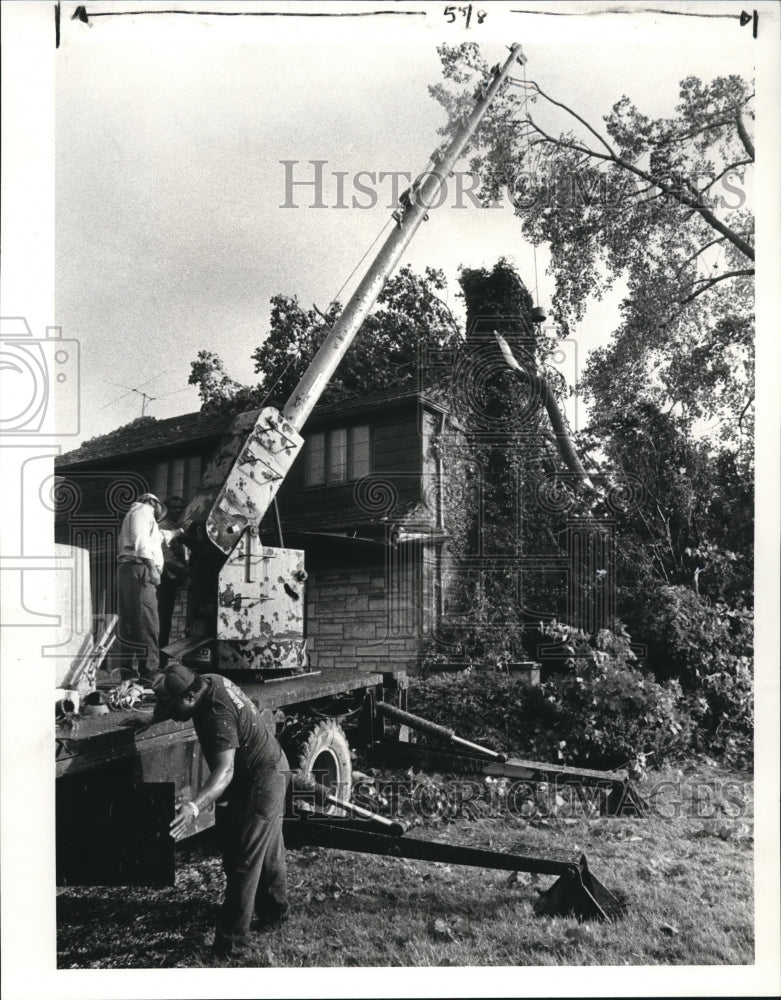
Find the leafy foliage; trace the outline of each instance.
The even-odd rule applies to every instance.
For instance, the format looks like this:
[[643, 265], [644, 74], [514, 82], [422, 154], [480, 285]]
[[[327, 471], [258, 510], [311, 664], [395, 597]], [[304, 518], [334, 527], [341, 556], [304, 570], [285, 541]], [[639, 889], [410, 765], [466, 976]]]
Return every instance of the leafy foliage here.
[[202, 412], [218, 414], [223, 413], [228, 414], [256, 408], [260, 405], [261, 399], [260, 391], [236, 382], [226, 371], [222, 359], [211, 351], [201, 350], [198, 354], [197, 360], [191, 363], [191, 373], [187, 384], [197, 385], [202, 402]]
[[[426, 268], [424, 275], [417, 275], [407, 265], [388, 280], [373, 311], [363, 323], [355, 345], [346, 355], [322, 397], [324, 402], [375, 392], [410, 389], [417, 386], [417, 363], [419, 352], [457, 343], [460, 332], [446, 304], [437, 294], [445, 289], [444, 274], [433, 268]], [[190, 384], [198, 384], [205, 410], [246, 409], [268, 403], [282, 408], [341, 312], [341, 304], [333, 302], [324, 314], [315, 307], [304, 309], [296, 297], [279, 294], [272, 297], [269, 333], [252, 354], [259, 380], [255, 387], [241, 386], [226, 373], [222, 361], [210, 352], [202, 351], [192, 365]]]
[[98, 435], [84, 441], [79, 447], [86, 448], [99, 442], [102, 444], [109, 444], [114, 440], [123, 436], [130, 430], [145, 428], [154, 424], [158, 420], [154, 416], [148, 415], [144, 415], [139, 417], [104, 434]]
[[[746, 431], [746, 413], [752, 403], [753, 222], [747, 199], [753, 162], [753, 94], [747, 82], [733, 75], [705, 83], [692, 76], [683, 80], [674, 116], [651, 120], [624, 96], [597, 127], [532, 81], [505, 90], [490, 108], [474, 146], [471, 167], [482, 179], [481, 195], [487, 203], [509, 196], [525, 236], [535, 244], [548, 244], [555, 286], [554, 313], [562, 335], [568, 335], [591, 299], [600, 297], [619, 280], [626, 282], [622, 322], [611, 344], [593, 357], [583, 383], [602, 400], [612, 399], [617, 407], [630, 405], [640, 392], [662, 407], [672, 404], [684, 410], [691, 419], [711, 418], [729, 440]], [[440, 48], [445, 82], [430, 89], [449, 114], [448, 133], [458, 127], [472, 99], [469, 84], [488, 70], [475, 43]]]
[[534, 759], [603, 767], [623, 766], [641, 756], [654, 753], [656, 761], [690, 747], [694, 727], [678, 681], [659, 684], [651, 673], [638, 667], [626, 633], [603, 630], [594, 638], [554, 622], [545, 628], [546, 634], [569, 651], [564, 672], [533, 688], [515, 676], [496, 672], [474, 671], [457, 676], [436, 676], [413, 682], [412, 697], [416, 712], [447, 725], [457, 725], [459, 735], [498, 749], [504, 749]]
[[617, 570], [620, 612], [633, 628], [638, 620], [635, 609], [644, 605], [649, 590], [662, 586], [683, 584], [711, 599], [750, 604], [753, 581], [753, 490], [751, 456], [739, 456], [728, 450], [715, 450], [704, 440], [695, 438], [680, 416], [659, 410], [655, 404], [638, 400], [630, 410], [600, 403], [590, 425], [579, 437], [584, 454], [596, 453], [599, 467], [618, 471], [637, 487], [637, 502], [608, 512], [616, 521], [618, 539]]
[[659, 587], [647, 594], [642, 612], [638, 617], [638, 631], [648, 646], [649, 658], [659, 676], [679, 678], [688, 697], [688, 711], [697, 728], [697, 745], [734, 763], [743, 765], [751, 761], [753, 752], [753, 612], [745, 607], [732, 607], [721, 601], [712, 602], [683, 586]]

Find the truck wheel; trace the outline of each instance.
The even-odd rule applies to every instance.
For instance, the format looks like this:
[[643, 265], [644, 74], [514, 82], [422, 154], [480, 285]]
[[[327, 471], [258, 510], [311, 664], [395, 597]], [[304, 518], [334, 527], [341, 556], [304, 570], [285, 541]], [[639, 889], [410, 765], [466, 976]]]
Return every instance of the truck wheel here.
[[[312, 778], [329, 789], [334, 796], [345, 801], [350, 799], [352, 780], [352, 761], [348, 742], [341, 725], [331, 720], [324, 720], [299, 728], [283, 741], [283, 746], [292, 771], [299, 771], [303, 777]], [[327, 811], [332, 813], [336, 808], [332, 806]]]

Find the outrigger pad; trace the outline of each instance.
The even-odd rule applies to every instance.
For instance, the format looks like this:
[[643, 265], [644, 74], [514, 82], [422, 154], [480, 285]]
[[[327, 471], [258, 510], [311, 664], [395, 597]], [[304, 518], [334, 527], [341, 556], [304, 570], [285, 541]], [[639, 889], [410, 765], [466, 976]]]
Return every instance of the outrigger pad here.
[[578, 864], [571, 872], [561, 876], [535, 903], [534, 910], [537, 915], [561, 916], [574, 915], [580, 920], [594, 919], [612, 921], [620, 918], [625, 912], [625, 904], [614, 896], [589, 870], [586, 856], [582, 855]]

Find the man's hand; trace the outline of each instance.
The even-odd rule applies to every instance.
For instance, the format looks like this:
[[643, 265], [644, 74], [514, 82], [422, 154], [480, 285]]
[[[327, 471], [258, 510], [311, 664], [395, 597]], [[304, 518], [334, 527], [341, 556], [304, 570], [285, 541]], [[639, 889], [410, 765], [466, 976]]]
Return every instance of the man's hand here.
[[186, 802], [178, 808], [176, 817], [170, 824], [170, 833], [174, 840], [178, 841], [184, 837], [199, 813], [197, 806], [192, 802]]
[[160, 585], [161, 579], [160, 572], [152, 560], [144, 558], [143, 563], [146, 569], [150, 582], [156, 587]]

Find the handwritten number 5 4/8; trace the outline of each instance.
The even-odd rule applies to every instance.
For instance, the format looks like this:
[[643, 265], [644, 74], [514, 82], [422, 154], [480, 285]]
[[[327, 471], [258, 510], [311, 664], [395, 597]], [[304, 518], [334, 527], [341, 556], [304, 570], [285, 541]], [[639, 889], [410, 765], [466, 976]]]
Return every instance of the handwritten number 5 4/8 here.
[[[445, 7], [444, 11], [444, 15], [450, 25], [455, 23], [459, 14], [465, 18], [465, 27], [469, 29], [473, 11], [473, 6], [471, 3], [466, 6], [456, 6], [450, 5]], [[488, 14], [484, 10], [474, 11], [478, 24], [482, 24]]]

